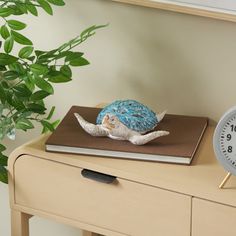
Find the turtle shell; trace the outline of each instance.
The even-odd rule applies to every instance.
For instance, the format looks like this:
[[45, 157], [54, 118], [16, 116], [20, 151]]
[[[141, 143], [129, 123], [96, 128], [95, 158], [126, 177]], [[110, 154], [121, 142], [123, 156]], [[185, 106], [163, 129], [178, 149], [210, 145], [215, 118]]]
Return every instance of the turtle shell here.
[[101, 124], [104, 116], [107, 114], [112, 114], [116, 116], [119, 120], [121, 122], [130, 129], [136, 131], [140, 133], [144, 133], [151, 130], [156, 126], [158, 122], [157, 117], [155, 112], [154, 112], [146, 106], [134, 100], [117, 100], [102, 109], [100, 113], [98, 114], [97, 119], [97, 124]]

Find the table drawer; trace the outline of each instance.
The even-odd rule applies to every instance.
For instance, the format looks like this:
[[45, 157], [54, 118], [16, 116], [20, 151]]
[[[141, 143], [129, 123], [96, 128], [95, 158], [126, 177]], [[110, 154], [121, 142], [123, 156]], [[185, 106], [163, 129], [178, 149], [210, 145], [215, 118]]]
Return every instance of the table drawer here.
[[[205, 235], [210, 236], [236, 236], [235, 218], [236, 220], [236, 208], [204, 200], [193, 198], [193, 209], [192, 236], [201, 236]], [[221, 190], [224, 191], [226, 190]]]
[[191, 198], [187, 196], [119, 178], [115, 182], [108, 184], [99, 182], [86, 178], [81, 175], [82, 168], [72, 166], [27, 155], [23, 155], [16, 160], [14, 167], [15, 191], [15, 203], [19, 205], [42, 210], [50, 214], [61, 216], [76, 220], [110, 230], [135, 236], [189, 236], [190, 228]]

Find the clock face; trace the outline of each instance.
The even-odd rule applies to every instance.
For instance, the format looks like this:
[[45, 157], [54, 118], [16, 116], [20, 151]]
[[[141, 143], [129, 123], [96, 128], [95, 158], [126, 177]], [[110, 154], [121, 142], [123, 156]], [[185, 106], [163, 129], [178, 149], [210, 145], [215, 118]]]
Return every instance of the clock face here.
[[236, 175], [236, 107], [234, 107], [227, 111], [224, 115], [220, 120], [216, 128], [213, 139], [213, 144], [216, 157], [226, 170], [235, 175]]

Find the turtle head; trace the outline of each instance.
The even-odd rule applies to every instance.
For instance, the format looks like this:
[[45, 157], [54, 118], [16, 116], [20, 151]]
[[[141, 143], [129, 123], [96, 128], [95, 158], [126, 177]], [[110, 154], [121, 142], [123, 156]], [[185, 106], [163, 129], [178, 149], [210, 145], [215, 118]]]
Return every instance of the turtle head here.
[[116, 116], [112, 114], [106, 114], [103, 119], [102, 122], [102, 126], [107, 129], [109, 130], [113, 130], [114, 129], [119, 128], [120, 124], [120, 122], [117, 116]]

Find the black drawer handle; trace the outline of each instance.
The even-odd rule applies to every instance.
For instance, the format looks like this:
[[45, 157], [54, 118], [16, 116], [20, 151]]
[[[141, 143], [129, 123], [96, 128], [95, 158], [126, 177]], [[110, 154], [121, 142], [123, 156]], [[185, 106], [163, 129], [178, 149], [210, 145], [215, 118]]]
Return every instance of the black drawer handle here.
[[105, 174], [98, 172], [86, 169], [83, 169], [81, 172], [82, 176], [86, 178], [94, 180], [102, 183], [106, 183], [108, 184], [113, 183], [116, 179], [116, 177], [114, 176]]

